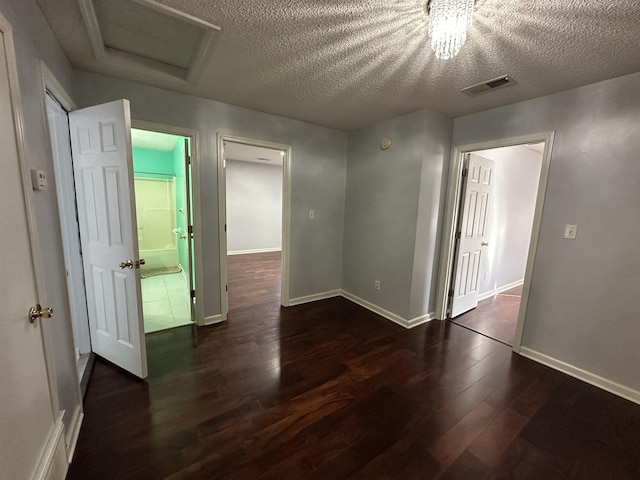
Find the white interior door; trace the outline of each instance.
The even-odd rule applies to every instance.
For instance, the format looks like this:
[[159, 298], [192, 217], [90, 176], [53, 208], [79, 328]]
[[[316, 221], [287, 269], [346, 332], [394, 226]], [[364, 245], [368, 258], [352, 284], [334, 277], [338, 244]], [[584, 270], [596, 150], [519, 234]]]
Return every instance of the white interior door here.
[[83, 258], [92, 349], [97, 354], [139, 377], [145, 378], [147, 374], [146, 349], [140, 299], [140, 277], [137, 257], [138, 249], [132, 167], [130, 108], [128, 100], [120, 100], [71, 112], [69, 117], [80, 230], [83, 250]]
[[9, 86], [9, 67], [15, 68], [13, 59], [10, 64], [8, 58], [13, 56], [10, 37], [7, 33], [7, 23], [0, 14], [0, 148], [2, 152], [2, 174], [0, 178], [0, 204], [2, 208], [0, 219], [0, 301], [2, 308], [0, 331], [0, 477], [10, 479], [33, 478], [42, 471], [36, 471], [48, 438], [53, 435], [54, 419], [42, 335], [38, 320], [31, 325], [26, 314], [39, 299], [36, 284], [31, 237], [28, 219], [28, 194], [29, 185], [24, 183], [18, 152], [11, 96], [18, 93]]
[[48, 94], [46, 100], [46, 107], [54, 165], [56, 188], [60, 218], [68, 292], [70, 304], [76, 356], [89, 353], [91, 349], [87, 311], [87, 304], [83, 274], [79, 229], [77, 219], [69, 127], [67, 112]]
[[480, 279], [480, 268], [483, 250], [488, 247], [488, 213], [493, 183], [495, 162], [470, 153], [464, 187], [464, 200], [462, 206], [462, 214], [457, 234], [458, 240], [456, 258], [454, 268], [455, 275], [453, 279], [454, 283], [450, 314], [452, 318], [476, 307], [478, 303], [478, 290]]

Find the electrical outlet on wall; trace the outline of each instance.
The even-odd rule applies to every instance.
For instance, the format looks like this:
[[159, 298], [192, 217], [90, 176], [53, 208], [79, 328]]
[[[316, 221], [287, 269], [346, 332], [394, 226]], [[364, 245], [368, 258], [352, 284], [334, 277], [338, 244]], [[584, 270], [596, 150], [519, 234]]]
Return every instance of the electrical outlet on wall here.
[[563, 238], [568, 239], [576, 239], [577, 231], [577, 225], [575, 225], [567, 224], [566, 226], [565, 224], [565, 229]]
[[488, 276], [489, 276], [489, 272], [485, 272], [483, 276], [483, 280], [487, 280]]
[[374, 283], [374, 289], [378, 291], [382, 290], [381, 289], [381, 281], [379, 280], [375, 280]]

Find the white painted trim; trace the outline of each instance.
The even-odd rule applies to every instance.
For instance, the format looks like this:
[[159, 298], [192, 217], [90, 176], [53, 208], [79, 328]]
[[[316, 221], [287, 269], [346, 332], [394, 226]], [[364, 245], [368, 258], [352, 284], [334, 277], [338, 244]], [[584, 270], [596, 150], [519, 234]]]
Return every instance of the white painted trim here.
[[295, 298], [289, 300], [289, 306], [293, 306], [312, 302], [327, 299], [336, 297], [342, 295], [342, 291], [339, 289], [329, 291]]
[[204, 318], [203, 326], [207, 326], [217, 324], [222, 322], [226, 320], [224, 319], [223, 319], [221, 314], [217, 314], [219, 315], [208, 316]]
[[68, 463], [72, 462], [74, 456], [81, 427], [83, 422], [84, 415], [81, 403], [77, 407], [74, 413], [74, 417], [70, 424], [71, 427], [69, 431], [69, 435], [65, 442], [66, 443], [66, 447]]
[[521, 345], [531, 280], [537, 247], [548, 177], [554, 135], [553, 131], [546, 132], [453, 147], [449, 177], [444, 229], [440, 259], [435, 317], [439, 319], [446, 318], [448, 303], [448, 297], [447, 293], [450, 287], [455, 243], [455, 230], [457, 223], [462, 183], [461, 176], [465, 154], [474, 151], [532, 143], [544, 142], [545, 144], [531, 236], [525, 272], [523, 289], [513, 346], [513, 351], [518, 352]]
[[385, 318], [405, 328], [409, 329], [428, 322], [433, 319], [433, 314], [429, 313], [412, 319], [406, 319], [398, 315], [361, 298], [346, 291], [342, 290], [341, 292], [341, 296]]
[[45, 87], [45, 89], [50, 91], [56, 99], [63, 107], [67, 112], [77, 110], [77, 105], [61, 84], [47, 66], [45, 62], [41, 60], [40, 70], [41, 68], [42, 82]]
[[479, 294], [477, 299], [478, 301], [479, 302], [493, 297], [497, 295], [497, 289], [493, 289], [495, 290], [490, 290], [481, 294]]
[[518, 287], [524, 284], [524, 279], [520, 279], [522, 280], [515, 281], [497, 288], [496, 290], [496, 294], [500, 294], [511, 289]]
[[519, 354], [530, 359], [597, 387], [640, 405], [640, 391], [635, 390], [575, 366], [541, 353], [535, 350], [525, 347], [521, 347]]
[[79, 0], [79, 5], [84, 23], [96, 60], [101, 63], [109, 65], [122, 73], [133, 72], [163, 80], [168, 80], [181, 84], [194, 84], [198, 79], [208, 58], [209, 53], [216, 34], [222, 28], [206, 21], [153, 0], [131, 0], [136, 3], [150, 8], [162, 14], [174, 17], [198, 27], [202, 34], [202, 39], [187, 68], [167, 64], [145, 57], [113, 49], [105, 46], [99, 23], [92, 0]]
[[259, 147], [275, 149], [286, 152], [283, 158], [282, 209], [282, 247], [281, 270], [281, 305], [285, 307], [290, 306], [290, 272], [291, 190], [291, 177], [292, 147], [289, 145], [237, 136], [218, 133], [217, 138], [218, 172], [219, 241], [220, 247], [219, 257], [220, 267], [220, 300], [222, 321], [226, 320], [228, 315], [228, 292], [226, 287], [228, 275], [227, 268], [227, 254], [226, 209], [226, 180], [224, 150], [224, 142], [230, 142]]
[[62, 419], [64, 412], [60, 412], [55, 423], [50, 431], [33, 476], [33, 480], [63, 480], [67, 472], [68, 464], [65, 454], [64, 441], [63, 442], [64, 425]]
[[495, 296], [513, 288], [523, 285], [525, 279], [523, 279], [513, 282], [483, 293], [478, 296], [478, 302]]
[[201, 326], [207, 325], [204, 310], [204, 289], [203, 254], [201, 207], [200, 168], [200, 159], [199, 132], [195, 130], [152, 122], [132, 119], [132, 127], [138, 129], [142, 129], [187, 137], [191, 139], [192, 177], [191, 181], [192, 197], [193, 200], [191, 205], [194, 225], [194, 263], [192, 267], [195, 269], [196, 285], [196, 310], [195, 315], [196, 321], [196, 325]]
[[274, 248], [253, 249], [247, 250], [243, 250], [231, 251], [227, 252], [227, 255], [241, 255], [246, 254], [263, 253], [278, 252], [282, 250], [282, 248], [280, 247], [272, 247]]

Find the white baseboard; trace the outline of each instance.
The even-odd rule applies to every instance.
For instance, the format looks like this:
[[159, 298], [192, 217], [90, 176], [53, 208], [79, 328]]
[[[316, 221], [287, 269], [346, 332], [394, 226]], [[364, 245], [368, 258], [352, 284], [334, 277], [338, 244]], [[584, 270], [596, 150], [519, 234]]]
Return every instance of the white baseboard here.
[[482, 301], [489, 298], [493, 297], [497, 295], [497, 290], [491, 290], [489, 291], [488, 291], [478, 295], [478, 302]]
[[217, 315], [210, 316], [206, 316], [204, 319], [204, 324], [202, 325], [206, 326], [215, 324], [220, 323], [224, 321], [221, 314], [217, 314]]
[[254, 249], [246, 250], [229, 251], [228, 250], [227, 255], [234, 255], [249, 254], [260, 253], [277, 252], [281, 251], [281, 247], [275, 247], [273, 248]]
[[32, 480], [64, 480], [68, 469], [68, 464], [63, 436], [64, 430], [64, 425], [62, 420], [64, 412], [62, 411], [50, 432]]
[[493, 290], [488, 291], [478, 295], [478, 302], [495, 296], [513, 288], [519, 287], [524, 284], [524, 279], [504, 285]]
[[524, 278], [520, 280], [516, 281], [509, 284], [504, 285], [500, 287], [496, 288], [496, 294], [499, 294], [511, 289], [514, 288], [521, 286], [524, 282]]
[[640, 391], [635, 390], [600, 376], [536, 351], [525, 347], [521, 347], [519, 353], [523, 356], [569, 375], [635, 403], [640, 405]]
[[84, 418], [84, 414], [82, 410], [82, 406], [80, 404], [76, 409], [71, 425], [72, 425], [69, 438], [66, 440], [67, 448], [67, 458], [69, 463], [72, 462], [76, 447], [82, 423]]
[[289, 306], [293, 306], [326, 299], [336, 297], [341, 295], [341, 290], [339, 289], [329, 291], [300, 297], [289, 299]]
[[406, 319], [400, 316], [382, 308], [372, 303], [346, 291], [342, 290], [341, 292], [341, 296], [391, 321], [408, 329], [412, 328], [427, 322], [433, 319], [434, 315], [433, 313], [426, 314], [412, 319]]

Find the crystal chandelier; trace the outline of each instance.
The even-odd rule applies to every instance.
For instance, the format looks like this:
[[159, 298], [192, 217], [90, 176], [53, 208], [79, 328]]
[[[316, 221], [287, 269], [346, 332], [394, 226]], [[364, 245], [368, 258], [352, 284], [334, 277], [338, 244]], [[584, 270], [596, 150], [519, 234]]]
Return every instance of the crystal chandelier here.
[[426, 8], [430, 18], [428, 32], [431, 39], [431, 47], [434, 51], [437, 58], [445, 60], [455, 57], [466, 40], [467, 28], [471, 26], [474, 6], [474, 0], [429, 0]]

